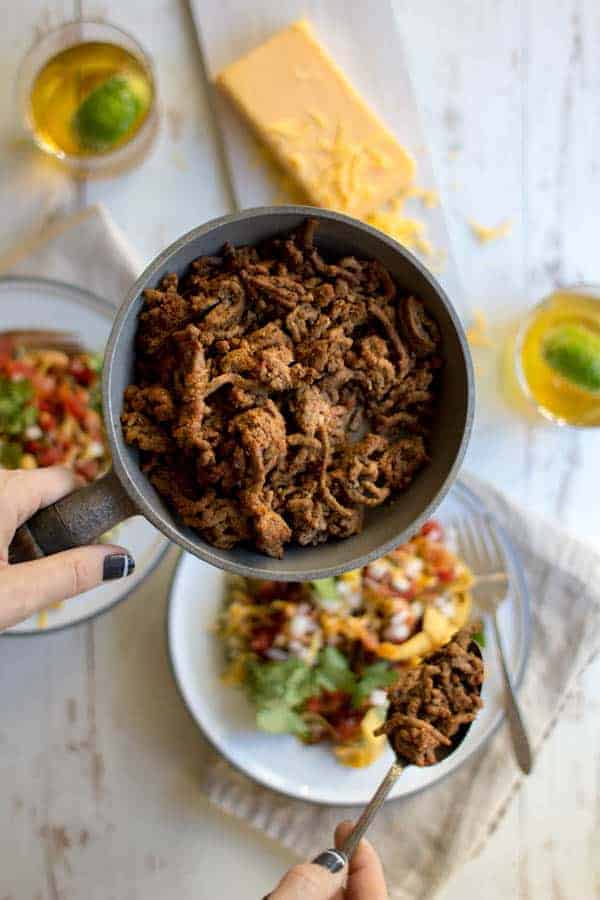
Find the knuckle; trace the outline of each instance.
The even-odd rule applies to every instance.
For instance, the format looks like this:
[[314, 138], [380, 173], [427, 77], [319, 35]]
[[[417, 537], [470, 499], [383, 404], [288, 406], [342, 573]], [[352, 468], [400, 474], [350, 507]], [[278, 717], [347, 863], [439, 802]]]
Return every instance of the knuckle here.
[[319, 868], [309, 863], [302, 863], [294, 866], [290, 871], [290, 877], [296, 881], [300, 887], [300, 885], [313, 889], [317, 888], [322, 885], [322, 873]]
[[95, 584], [95, 568], [93, 562], [84, 555], [77, 555], [72, 562], [71, 569], [72, 583], [71, 588], [73, 597], [87, 590]]

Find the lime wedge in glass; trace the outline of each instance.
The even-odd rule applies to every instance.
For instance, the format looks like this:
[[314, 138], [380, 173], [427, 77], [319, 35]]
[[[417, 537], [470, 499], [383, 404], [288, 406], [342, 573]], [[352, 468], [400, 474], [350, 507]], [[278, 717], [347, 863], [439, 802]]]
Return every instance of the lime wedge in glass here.
[[600, 336], [582, 324], [566, 324], [553, 329], [543, 341], [542, 350], [544, 358], [550, 367], [568, 381], [585, 390], [592, 392], [600, 392]]
[[114, 76], [94, 89], [81, 104], [74, 116], [73, 124], [83, 146], [89, 150], [104, 151], [111, 148], [133, 127], [137, 120], [146, 110], [146, 105], [134, 90], [126, 78], [122, 76]]

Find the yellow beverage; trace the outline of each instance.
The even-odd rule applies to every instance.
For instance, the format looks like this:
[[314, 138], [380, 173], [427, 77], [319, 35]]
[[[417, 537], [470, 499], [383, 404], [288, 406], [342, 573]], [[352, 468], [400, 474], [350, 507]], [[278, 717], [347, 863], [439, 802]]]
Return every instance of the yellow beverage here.
[[556, 291], [535, 308], [532, 314], [522, 327], [516, 346], [517, 370], [523, 389], [533, 400], [543, 414], [561, 423], [579, 426], [600, 426], [600, 393], [598, 382], [600, 367], [598, 349], [600, 345], [600, 292], [596, 297], [586, 289], [573, 289]]
[[29, 119], [36, 140], [47, 151], [59, 156], [80, 157], [92, 157], [114, 151], [130, 141], [139, 132], [153, 104], [153, 84], [150, 74], [141, 61], [124, 47], [104, 41], [84, 41], [61, 51], [49, 59], [42, 67], [33, 81], [29, 98]]

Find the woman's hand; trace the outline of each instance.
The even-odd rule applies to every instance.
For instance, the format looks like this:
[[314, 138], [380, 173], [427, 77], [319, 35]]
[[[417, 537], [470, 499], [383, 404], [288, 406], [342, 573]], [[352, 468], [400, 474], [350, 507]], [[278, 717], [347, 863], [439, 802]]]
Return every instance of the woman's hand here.
[[[381, 864], [378, 855], [370, 843], [363, 838], [350, 862], [349, 868], [344, 867], [334, 873], [319, 864], [306, 863], [295, 866], [284, 876], [277, 887], [269, 896], [269, 900], [387, 900], [388, 896]], [[337, 828], [335, 834], [335, 846], [340, 848], [352, 829], [352, 822], [343, 822]]]
[[70, 471], [62, 467], [51, 467], [29, 471], [0, 469], [0, 631], [24, 619], [51, 604], [84, 592], [104, 581], [128, 575], [134, 570], [134, 561], [125, 549], [111, 545], [98, 545], [83, 547], [56, 554], [39, 560], [12, 565], [8, 565], [8, 549], [16, 529], [40, 509], [57, 501], [81, 485], [80, 480]]

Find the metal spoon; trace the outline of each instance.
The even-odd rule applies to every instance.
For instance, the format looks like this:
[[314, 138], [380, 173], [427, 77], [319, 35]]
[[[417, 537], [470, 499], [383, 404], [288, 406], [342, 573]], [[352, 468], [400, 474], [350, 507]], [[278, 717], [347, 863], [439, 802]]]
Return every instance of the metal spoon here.
[[[318, 855], [313, 861], [333, 871], [338, 871], [350, 861], [361, 840], [401, 774], [411, 764], [408, 760], [397, 755], [396, 759], [383, 779], [369, 803], [364, 810], [340, 849], [331, 848]], [[437, 752], [437, 763], [441, 762], [457, 750], [464, 740], [472, 724], [472, 722], [463, 725], [455, 734], [450, 747], [440, 747]], [[481, 659], [481, 652], [477, 643], [473, 640], [469, 645], [469, 650], [476, 653]]]

